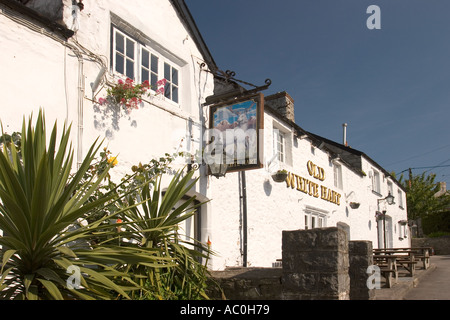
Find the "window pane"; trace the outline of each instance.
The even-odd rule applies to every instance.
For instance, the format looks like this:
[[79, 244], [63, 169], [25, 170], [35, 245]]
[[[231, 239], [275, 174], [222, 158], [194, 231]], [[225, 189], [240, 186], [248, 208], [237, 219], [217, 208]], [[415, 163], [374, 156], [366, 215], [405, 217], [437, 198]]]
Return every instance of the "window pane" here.
[[124, 74], [124, 57], [118, 53], [116, 53], [115, 64], [115, 71], [120, 72], [118, 73]]
[[178, 87], [174, 86], [172, 86], [172, 101], [176, 102], [177, 104], [178, 102]]
[[151, 71], [157, 74], [158, 72], [158, 57], [152, 54], [151, 57]]
[[170, 99], [171, 97], [171, 86], [169, 82], [168, 81], [165, 85], [164, 90], [164, 95], [165, 97]]
[[151, 75], [151, 79], [150, 84], [151, 84], [151, 88], [156, 91], [158, 88], [157, 89], [157, 84], [158, 78], [156, 74], [152, 73]]
[[141, 75], [141, 82], [143, 82], [147, 80], [149, 80], [149, 71], [145, 69], [140, 69], [142, 70]]
[[132, 40], [128, 39], [126, 39], [126, 54], [128, 58], [134, 59], [134, 42]]
[[132, 60], [128, 59], [126, 59], [126, 76], [131, 79], [134, 79], [134, 62]]
[[178, 85], [178, 70], [174, 68], [172, 68], [172, 75], [171, 80], [173, 84]]
[[166, 63], [164, 63], [164, 78], [168, 80], [169, 81], [171, 81], [170, 69], [170, 65]]
[[142, 50], [142, 66], [146, 68], [147, 69], [149, 69], [149, 63], [150, 65], [149, 56], [149, 52], [147, 50], [143, 49]]
[[116, 40], [115, 38], [116, 44], [116, 50], [120, 52], [120, 53], [124, 53], [124, 37], [120, 34], [117, 31], [116, 34]]

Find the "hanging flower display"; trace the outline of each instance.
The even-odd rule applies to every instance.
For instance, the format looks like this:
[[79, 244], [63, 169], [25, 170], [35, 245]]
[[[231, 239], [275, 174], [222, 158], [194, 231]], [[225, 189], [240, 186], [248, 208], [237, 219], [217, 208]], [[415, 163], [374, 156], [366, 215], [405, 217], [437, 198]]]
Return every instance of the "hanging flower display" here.
[[356, 209], [359, 208], [360, 204], [359, 202], [350, 202], [350, 204], [349, 204], [352, 209]]
[[[146, 80], [139, 84], [135, 84], [133, 80], [128, 78], [124, 81], [121, 79], [118, 80], [117, 84], [107, 89], [107, 96], [104, 98], [99, 98], [97, 102], [101, 105], [113, 104], [122, 106], [128, 113], [133, 109], [137, 109], [140, 104], [145, 96], [150, 96], [151, 94], [149, 90], [151, 86], [148, 80]], [[164, 95], [164, 88], [166, 83], [166, 79], [161, 79], [156, 84], [157, 88], [154, 87], [155, 95]]]

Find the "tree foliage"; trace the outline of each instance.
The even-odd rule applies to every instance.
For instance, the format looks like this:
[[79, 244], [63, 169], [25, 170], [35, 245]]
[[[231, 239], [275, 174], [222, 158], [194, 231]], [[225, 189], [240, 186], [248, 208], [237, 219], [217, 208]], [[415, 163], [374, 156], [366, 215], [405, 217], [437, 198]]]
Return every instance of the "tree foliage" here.
[[414, 220], [428, 216], [446, 210], [450, 204], [450, 197], [447, 193], [437, 196], [437, 194], [440, 189], [440, 184], [435, 181], [437, 175], [433, 174], [426, 174], [425, 172], [419, 175], [413, 175], [411, 174], [408, 180], [404, 180], [402, 175], [399, 180], [407, 191], [407, 203], [408, 219]]

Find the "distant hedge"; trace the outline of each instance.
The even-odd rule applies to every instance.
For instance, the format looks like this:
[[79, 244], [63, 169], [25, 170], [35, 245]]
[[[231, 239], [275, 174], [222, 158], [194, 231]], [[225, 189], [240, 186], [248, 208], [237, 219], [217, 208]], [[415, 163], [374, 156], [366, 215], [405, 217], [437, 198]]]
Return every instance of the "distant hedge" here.
[[428, 215], [422, 218], [422, 225], [423, 231], [425, 235], [440, 234], [450, 234], [450, 210], [445, 212], [441, 212]]

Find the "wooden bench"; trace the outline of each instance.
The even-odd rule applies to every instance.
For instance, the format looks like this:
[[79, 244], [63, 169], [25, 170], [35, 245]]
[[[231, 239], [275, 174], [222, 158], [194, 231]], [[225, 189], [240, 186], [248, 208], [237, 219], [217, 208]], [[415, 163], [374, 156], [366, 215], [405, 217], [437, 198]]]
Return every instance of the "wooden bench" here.
[[374, 255], [373, 258], [374, 264], [378, 266], [380, 268], [380, 272], [382, 276], [386, 279], [386, 286], [391, 289], [393, 282], [397, 283], [398, 279], [398, 272], [396, 260], [398, 259], [394, 256], [386, 255]]
[[[414, 253], [414, 259], [418, 261], [422, 261], [422, 264], [424, 269], [428, 269], [429, 267], [430, 261], [430, 257], [432, 253], [433, 248], [431, 247], [414, 247], [408, 248], [410, 247], [406, 248], [399, 248], [373, 249], [373, 252], [376, 254], [384, 253], [389, 254], [406, 253], [410, 253], [410, 252]], [[410, 263], [411, 267], [414, 263]]]
[[409, 272], [410, 276], [414, 276], [415, 270], [415, 266], [417, 262], [415, 258], [415, 252], [410, 250], [401, 250], [397, 249], [395, 250], [385, 249], [381, 249], [383, 250], [378, 249], [373, 251], [379, 256], [394, 257], [396, 258], [396, 263], [397, 265], [402, 267]]

